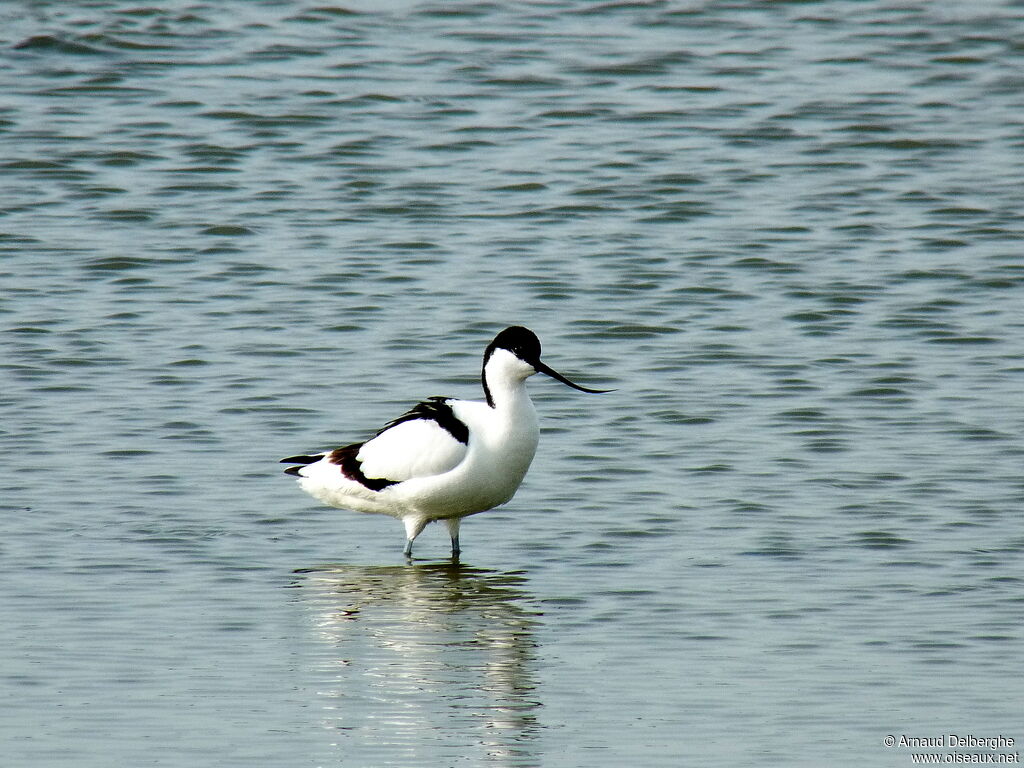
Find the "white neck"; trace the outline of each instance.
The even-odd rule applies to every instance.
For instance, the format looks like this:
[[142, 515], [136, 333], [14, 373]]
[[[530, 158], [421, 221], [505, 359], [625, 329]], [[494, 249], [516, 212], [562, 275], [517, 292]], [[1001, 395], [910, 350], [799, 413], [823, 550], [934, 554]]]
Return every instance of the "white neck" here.
[[483, 382], [489, 404], [497, 410], [509, 410], [530, 402], [525, 387], [525, 380], [536, 372], [532, 366], [524, 362], [505, 349], [496, 349], [490, 356], [483, 370]]

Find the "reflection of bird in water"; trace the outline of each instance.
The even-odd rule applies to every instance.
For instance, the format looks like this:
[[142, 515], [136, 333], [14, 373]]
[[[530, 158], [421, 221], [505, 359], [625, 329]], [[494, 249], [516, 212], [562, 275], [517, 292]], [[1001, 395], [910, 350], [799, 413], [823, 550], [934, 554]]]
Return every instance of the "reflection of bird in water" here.
[[456, 562], [409, 567], [326, 566], [296, 572], [299, 599], [311, 609], [314, 635], [322, 650], [315, 667], [319, 699], [324, 706], [324, 725], [356, 738], [339, 744], [350, 759], [370, 765], [384, 756], [373, 751], [387, 749], [390, 760], [400, 754], [421, 759], [421, 764], [440, 764], [445, 749], [463, 760], [472, 748], [485, 747], [488, 762], [516, 764], [529, 753], [532, 736], [538, 731], [533, 632], [539, 616], [529, 605], [522, 575], [468, 567]]
[[539, 371], [580, 391], [595, 393], [606, 391], [589, 389], [575, 384], [540, 361], [541, 345], [536, 336], [524, 327], [509, 327], [497, 335], [484, 352], [482, 380], [486, 403], [434, 396], [383, 427], [372, 439], [319, 454], [294, 456], [281, 461], [296, 464], [284, 471], [298, 477], [301, 487], [322, 502], [336, 507], [393, 516], [404, 521], [407, 539], [404, 554], [410, 558], [414, 540], [428, 523], [444, 519], [451, 537], [453, 557], [459, 553], [459, 527], [462, 518], [508, 502], [519, 487], [533, 459], [539, 436], [536, 414], [525, 387], [525, 380]]

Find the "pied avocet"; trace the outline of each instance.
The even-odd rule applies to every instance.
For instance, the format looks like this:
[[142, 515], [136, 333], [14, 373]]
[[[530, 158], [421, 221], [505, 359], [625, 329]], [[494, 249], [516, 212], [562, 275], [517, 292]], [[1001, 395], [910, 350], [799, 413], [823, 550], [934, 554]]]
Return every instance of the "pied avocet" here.
[[539, 436], [536, 413], [525, 387], [526, 379], [539, 371], [577, 390], [590, 393], [609, 392], [579, 386], [540, 361], [541, 345], [534, 332], [516, 325], [501, 331], [485, 349], [481, 378], [486, 402], [432, 396], [382, 428], [373, 438], [320, 454], [292, 456], [281, 462], [295, 464], [284, 471], [298, 477], [302, 489], [330, 506], [362, 512], [388, 515], [404, 521], [406, 535], [405, 556], [411, 557], [413, 542], [429, 522], [444, 520], [451, 537], [453, 558], [459, 554], [459, 531], [461, 519], [508, 502], [519, 487], [534, 456]]

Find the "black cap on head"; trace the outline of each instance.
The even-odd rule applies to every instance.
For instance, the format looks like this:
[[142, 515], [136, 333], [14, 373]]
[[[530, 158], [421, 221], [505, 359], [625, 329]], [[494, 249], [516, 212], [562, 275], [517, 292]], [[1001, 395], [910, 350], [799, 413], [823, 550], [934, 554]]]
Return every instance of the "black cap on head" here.
[[511, 326], [500, 332], [489, 345], [485, 358], [489, 356], [496, 349], [504, 349], [510, 352], [520, 359], [532, 365], [540, 360], [541, 345], [537, 336], [527, 328], [520, 326]]
[[[503, 348], [530, 365], [538, 372], [543, 373], [577, 390], [589, 393], [606, 393], [614, 390], [600, 390], [587, 388], [574, 383], [564, 376], [540, 361], [541, 347], [539, 339], [533, 332], [523, 326], [511, 326], [500, 332], [487, 348], [484, 358], [484, 367], [494, 350]], [[487, 390], [488, 402], [490, 402], [490, 394]], [[486, 392], [486, 378], [484, 384]]]

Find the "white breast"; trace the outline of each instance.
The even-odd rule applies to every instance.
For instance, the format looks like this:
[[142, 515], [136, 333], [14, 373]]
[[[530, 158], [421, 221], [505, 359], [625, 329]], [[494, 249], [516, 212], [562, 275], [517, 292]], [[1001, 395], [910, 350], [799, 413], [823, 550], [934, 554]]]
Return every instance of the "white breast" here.
[[483, 403], [468, 401], [450, 401], [453, 411], [470, 429], [469, 445], [464, 459], [452, 471], [429, 477], [417, 477], [394, 487], [394, 492], [420, 513], [431, 518], [458, 517], [483, 511], [507, 502], [513, 497], [528, 469], [535, 453], [539, 435], [535, 411], [525, 395], [515, 408], [494, 409]]

